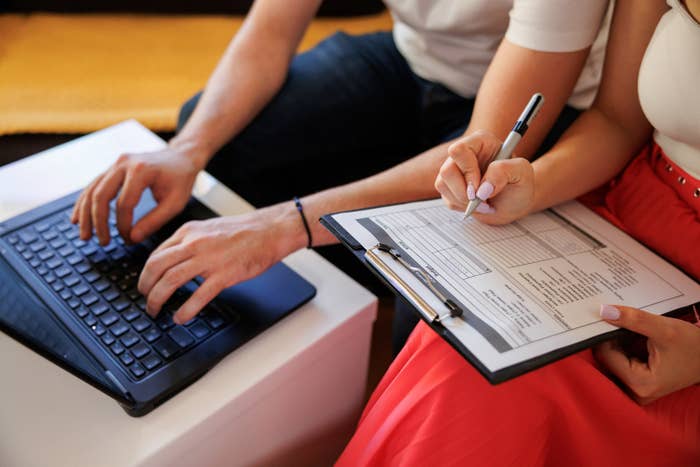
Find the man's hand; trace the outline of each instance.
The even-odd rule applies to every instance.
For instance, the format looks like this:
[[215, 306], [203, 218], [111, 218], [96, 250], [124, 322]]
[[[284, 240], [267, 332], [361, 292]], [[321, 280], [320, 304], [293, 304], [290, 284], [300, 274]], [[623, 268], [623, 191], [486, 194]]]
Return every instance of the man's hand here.
[[152, 316], [157, 315], [166, 301], [177, 289], [199, 275], [204, 281], [190, 298], [182, 305], [173, 318], [178, 325], [190, 320], [224, 289], [237, 283], [259, 275], [275, 263], [304, 245], [306, 236], [297, 212], [290, 202], [239, 216], [217, 218], [204, 221], [195, 221], [186, 223], [152, 253], [146, 264], [139, 280], [138, 289], [147, 299], [147, 312]]
[[[124, 240], [136, 243], [141, 242], [181, 211], [189, 198], [197, 173], [201, 168], [196, 166], [191, 157], [178, 149], [168, 148], [158, 152], [121, 155], [115, 164], [97, 178], [85, 189], [76, 202], [72, 215], [72, 222], [80, 224], [80, 239], [87, 240], [92, 236], [93, 228], [102, 246], [108, 244], [110, 240], [108, 223], [109, 211], [109, 203], [119, 194], [116, 205], [117, 223], [120, 234]], [[158, 205], [132, 227], [134, 209], [146, 188], [150, 188]]]
[[464, 211], [469, 201], [477, 197], [487, 202], [481, 202], [473, 216], [480, 221], [489, 224], [504, 224], [526, 215], [530, 212], [534, 198], [534, 172], [532, 166], [526, 159], [515, 157], [511, 159], [489, 163], [500, 148], [501, 141], [490, 133], [481, 130], [459, 139], [448, 148], [448, 158], [442, 166], [434, 186], [441, 194], [448, 207], [455, 210]]
[[648, 404], [668, 394], [700, 382], [700, 327], [679, 319], [655, 315], [641, 310], [623, 306], [602, 305], [601, 316], [607, 322], [630, 330], [647, 337], [648, 362], [644, 362], [637, 359], [629, 357], [612, 342], [608, 341], [595, 348], [595, 356], [630, 389], [633, 398], [640, 404]]

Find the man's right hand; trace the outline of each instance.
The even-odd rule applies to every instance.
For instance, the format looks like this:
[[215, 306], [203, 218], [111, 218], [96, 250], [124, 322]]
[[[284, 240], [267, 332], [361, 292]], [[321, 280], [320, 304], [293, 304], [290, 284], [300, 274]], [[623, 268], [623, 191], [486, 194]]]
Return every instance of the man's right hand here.
[[[193, 158], [180, 149], [170, 147], [161, 151], [148, 153], [124, 154], [104, 173], [99, 176], [85, 189], [76, 202], [72, 215], [72, 222], [80, 224], [80, 238], [84, 240], [91, 238], [94, 230], [101, 244], [106, 245], [111, 240], [108, 222], [109, 214], [109, 203], [118, 195], [116, 206], [117, 224], [120, 234], [124, 240], [136, 243], [141, 242], [157, 230], [184, 208], [189, 198], [197, 174], [201, 168], [196, 165]], [[146, 188], [150, 188], [158, 206], [132, 226], [134, 209]]]

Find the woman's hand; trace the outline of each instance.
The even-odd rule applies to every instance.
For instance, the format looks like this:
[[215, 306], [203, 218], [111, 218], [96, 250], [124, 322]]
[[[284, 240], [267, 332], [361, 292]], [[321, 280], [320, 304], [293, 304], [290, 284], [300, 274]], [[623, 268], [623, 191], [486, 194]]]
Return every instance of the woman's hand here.
[[[136, 243], [144, 240], [183, 209], [189, 198], [196, 177], [201, 167], [197, 167], [192, 157], [181, 150], [170, 148], [150, 153], [124, 154], [104, 173], [100, 175], [82, 192], [75, 205], [72, 216], [72, 222], [80, 224], [80, 238], [84, 240], [91, 238], [94, 230], [101, 244], [106, 246], [110, 241], [110, 230], [108, 225], [109, 203], [118, 195], [116, 206], [117, 229], [124, 240]], [[132, 227], [134, 209], [147, 187], [151, 190], [157, 206]]]
[[306, 236], [295, 208], [291, 204], [275, 206], [240, 216], [216, 218], [204, 221], [193, 221], [185, 224], [155, 250], [146, 263], [139, 280], [138, 289], [147, 299], [147, 312], [152, 316], [157, 315], [164, 304], [176, 290], [198, 276], [205, 280], [172, 318], [179, 325], [190, 320], [224, 289], [237, 283], [259, 275], [275, 263], [305, 244]]
[[528, 214], [531, 210], [534, 198], [534, 172], [530, 163], [525, 159], [517, 157], [510, 159], [489, 163], [500, 147], [501, 141], [491, 134], [483, 131], [478, 131], [456, 141], [448, 149], [449, 156], [441, 168], [434, 186], [441, 194], [448, 207], [455, 210], [464, 211], [469, 201], [477, 197], [487, 202], [481, 202], [473, 216], [480, 221], [489, 224], [505, 224]]
[[599, 361], [603, 364], [629, 388], [634, 399], [641, 404], [646, 404], [673, 392], [700, 382], [700, 327], [679, 319], [655, 315], [641, 310], [623, 306], [602, 305], [601, 316], [607, 322], [630, 330], [647, 337], [648, 362], [644, 362], [637, 359], [629, 357], [612, 342], [608, 341], [596, 347], [595, 354]]

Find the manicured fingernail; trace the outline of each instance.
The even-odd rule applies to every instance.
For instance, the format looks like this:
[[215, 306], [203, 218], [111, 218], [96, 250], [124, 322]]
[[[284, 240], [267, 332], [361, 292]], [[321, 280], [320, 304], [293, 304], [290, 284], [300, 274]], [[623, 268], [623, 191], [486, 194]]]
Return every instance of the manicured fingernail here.
[[475, 189], [473, 183], [470, 181], [468, 184], [467, 188], [467, 192], [468, 200], [474, 200], [476, 195], [475, 194]]
[[476, 193], [476, 196], [483, 201], [488, 199], [492, 195], [494, 190], [494, 186], [490, 182], [486, 181], [481, 184]]
[[603, 304], [600, 308], [600, 315], [602, 319], [616, 320], [620, 318], [620, 311], [615, 307], [611, 305]]
[[482, 202], [476, 207], [475, 211], [484, 214], [492, 214], [496, 212], [496, 210], [491, 206], [488, 203]]

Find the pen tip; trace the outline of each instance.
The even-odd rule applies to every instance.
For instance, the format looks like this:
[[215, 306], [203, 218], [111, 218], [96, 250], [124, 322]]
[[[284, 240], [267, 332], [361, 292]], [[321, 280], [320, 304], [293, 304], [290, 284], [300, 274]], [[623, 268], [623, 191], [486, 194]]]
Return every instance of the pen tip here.
[[465, 219], [471, 216], [478, 206], [480, 201], [477, 197], [476, 199], [470, 201], [464, 214], [463, 219]]

